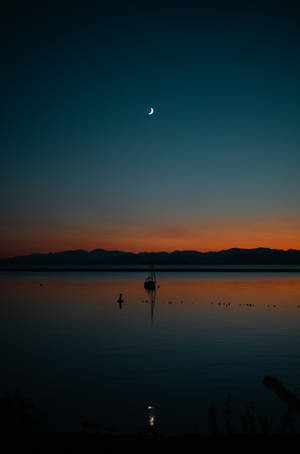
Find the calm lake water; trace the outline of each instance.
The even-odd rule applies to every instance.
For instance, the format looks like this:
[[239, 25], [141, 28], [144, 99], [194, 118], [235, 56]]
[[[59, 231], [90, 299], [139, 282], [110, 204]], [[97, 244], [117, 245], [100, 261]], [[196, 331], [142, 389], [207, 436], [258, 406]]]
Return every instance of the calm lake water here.
[[[145, 273], [44, 272], [0, 273], [1, 298], [0, 311], [1, 391], [6, 392], [21, 388], [27, 396], [32, 398], [36, 408], [42, 415], [40, 430], [80, 430], [82, 421], [98, 422], [106, 430], [112, 430], [116, 433], [135, 433], [138, 428], [154, 421], [160, 432], [168, 434], [194, 432], [207, 433], [208, 409], [213, 406], [217, 409], [221, 423], [231, 395], [230, 409], [239, 424], [246, 415], [246, 408], [254, 408], [260, 421], [270, 416], [276, 425], [285, 411], [285, 404], [261, 383], [265, 375], [275, 376], [291, 391], [299, 396], [300, 378], [300, 277], [294, 273], [159, 273], [159, 287], [155, 294], [149, 294], [143, 287]], [[121, 292], [125, 303], [120, 305], [117, 300]]]

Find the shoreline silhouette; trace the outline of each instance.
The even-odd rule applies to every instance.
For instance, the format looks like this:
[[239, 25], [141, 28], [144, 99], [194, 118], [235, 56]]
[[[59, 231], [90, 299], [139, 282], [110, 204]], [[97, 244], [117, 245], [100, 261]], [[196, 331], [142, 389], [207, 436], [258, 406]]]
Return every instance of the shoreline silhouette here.
[[[268, 271], [268, 266], [276, 266], [273, 271], [286, 271], [287, 266], [293, 267], [288, 271], [300, 271], [300, 251], [292, 249], [288, 250], [261, 248], [247, 249], [233, 248], [226, 250], [205, 252], [195, 251], [151, 252], [141, 252], [137, 253], [99, 249], [90, 251], [78, 250], [33, 254], [0, 259], [0, 269], [20, 269], [24, 266], [30, 266], [32, 271], [38, 271], [40, 266], [52, 266], [55, 271], [59, 271], [59, 267], [64, 266], [64, 270], [81, 271], [87, 270], [93, 271], [97, 265], [101, 271], [123, 271], [126, 265], [126, 271], [149, 271], [153, 263], [157, 269], [161, 265], [160, 271], [237, 271], [242, 271], [244, 266], [247, 271]], [[299, 265], [299, 270], [294, 268]]]

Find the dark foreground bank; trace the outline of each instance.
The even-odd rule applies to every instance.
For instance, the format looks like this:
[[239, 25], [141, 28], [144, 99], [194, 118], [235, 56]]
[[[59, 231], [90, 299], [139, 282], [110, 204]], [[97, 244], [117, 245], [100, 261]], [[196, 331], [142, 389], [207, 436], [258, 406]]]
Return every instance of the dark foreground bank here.
[[269, 452], [272, 449], [291, 446], [295, 447], [299, 446], [300, 436], [247, 436], [225, 437], [202, 437], [195, 435], [188, 435], [175, 437], [153, 436], [102, 436], [83, 433], [44, 433], [34, 434], [15, 437], [2, 437], [2, 443], [6, 445], [9, 450], [5, 452], [15, 453], [20, 452], [25, 453], [29, 452], [33, 454], [63, 453], [82, 454], [125, 451], [129, 449], [139, 450], [141, 452], [153, 452], [160, 450], [167, 452], [190, 452], [216, 448], [220, 449], [235, 448], [244, 450], [253, 447], [258, 447]]

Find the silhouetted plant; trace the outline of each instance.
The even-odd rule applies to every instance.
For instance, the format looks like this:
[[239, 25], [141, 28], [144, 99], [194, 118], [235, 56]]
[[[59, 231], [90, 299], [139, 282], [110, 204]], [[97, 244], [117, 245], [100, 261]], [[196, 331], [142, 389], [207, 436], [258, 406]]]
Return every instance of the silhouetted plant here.
[[272, 434], [273, 430], [273, 425], [269, 416], [263, 416], [259, 418], [261, 430], [261, 434], [264, 436], [268, 436]]
[[223, 413], [224, 413], [224, 427], [225, 433], [229, 436], [233, 435], [234, 431], [233, 421], [232, 402], [232, 398], [231, 394], [228, 394], [227, 398], [225, 401]]
[[234, 414], [232, 404], [232, 398], [229, 393], [224, 403], [223, 411], [218, 411], [215, 406], [210, 406], [208, 413], [208, 432], [211, 437], [227, 437], [244, 436], [252, 438], [260, 436], [267, 437], [296, 435], [300, 435], [299, 426], [295, 412], [289, 410], [282, 415], [282, 420], [276, 423], [275, 414], [273, 419], [268, 415], [258, 415], [254, 401], [244, 401], [242, 412], [238, 414]]
[[213, 404], [208, 410], [208, 431], [210, 436], [217, 437], [221, 435], [221, 433], [218, 422], [217, 414], [217, 410], [215, 406]]
[[282, 435], [286, 435], [289, 433], [291, 434], [295, 432], [294, 423], [295, 419], [294, 417], [294, 413], [291, 411], [289, 410], [284, 414], [283, 418], [282, 423], [279, 430], [279, 434]]
[[34, 411], [34, 407], [30, 398], [25, 397], [23, 390], [17, 389], [13, 392], [3, 394], [0, 398], [0, 425], [1, 429], [4, 433], [19, 432], [28, 432], [32, 431], [34, 426], [40, 422], [40, 415]]
[[255, 405], [253, 401], [244, 401], [244, 414], [242, 414], [241, 418], [241, 422], [243, 427], [244, 433], [248, 435], [256, 435], [259, 433], [258, 424], [258, 420], [256, 412]]

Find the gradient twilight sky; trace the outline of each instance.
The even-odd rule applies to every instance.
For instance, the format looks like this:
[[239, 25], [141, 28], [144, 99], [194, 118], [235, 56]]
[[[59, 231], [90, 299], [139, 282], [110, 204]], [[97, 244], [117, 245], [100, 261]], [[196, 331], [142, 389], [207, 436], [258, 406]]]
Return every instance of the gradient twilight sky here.
[[[300, 7], [273, 0], [269, 2], [228, 2], [175, 2], [159, 2], [159, 6], [152, 2], [99, 2], [98, 6], [87, 1], [75, 2], [70, 6], [30, 7], [30, 3], [2, 10], [0, 93], [1, 97], [0, 168], [1, 193], [0, 256], [83, 248], [88, 249], [100, 248], [139, 251], [186, 249], [213, 250], [240, 247], [300, 248], [300, 58]], [[151, 118], [146, 114], [151, 105], [156, 112]]]

